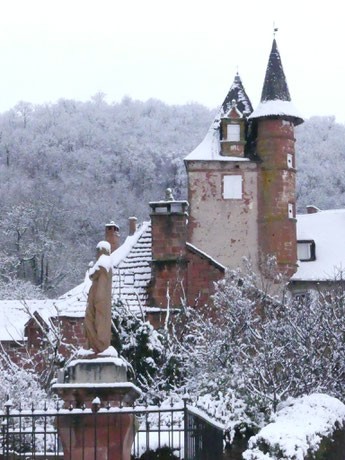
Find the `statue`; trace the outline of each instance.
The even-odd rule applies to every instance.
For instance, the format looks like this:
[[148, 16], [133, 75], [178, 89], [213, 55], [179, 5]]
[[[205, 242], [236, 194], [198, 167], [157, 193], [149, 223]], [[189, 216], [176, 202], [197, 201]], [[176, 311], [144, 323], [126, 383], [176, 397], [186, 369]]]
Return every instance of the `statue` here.
[[111, 335], [111, 305], [112, 283], [112, 269], [110, 253], [111, 251], [110, 244], [104, 240], [97, 244], [97, 260], [93, 267], [89, 269], [89, 276], [92, 282], [89, 292], [87, 306], [85, 316], [85, 334], [88, 344], [88, 348], [94, 350], [96, 354], [102, 352], [110, 347]]

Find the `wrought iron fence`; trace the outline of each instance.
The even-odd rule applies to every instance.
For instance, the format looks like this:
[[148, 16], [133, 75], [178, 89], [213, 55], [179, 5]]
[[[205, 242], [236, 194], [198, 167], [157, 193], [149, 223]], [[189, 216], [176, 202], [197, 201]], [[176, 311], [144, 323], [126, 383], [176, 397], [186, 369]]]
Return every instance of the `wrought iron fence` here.
[[[93, 404], [92, 408], [81, 407], [77, 408], [71, 405], [68, 409], [60, 407], [36, 409], [32, 406], [30, 410], [20, 408], [14, 409], [11, 404], [7, 404], [4, 411], [0, 411], [1, 432], [0, 437], [0, 460], [35, 459], [45, 460], [52, 459], [76, 460], [72, 453], [72, 444], [78, 442], [82, 446], [80, 452], [80, 460], [88, 458], [99, 459], [98, 437], [108, 434], [108, 453], [103, 454], [103, 458], [111, 459], [109, 436], [111, 426], [114, 422], [114, 415], [118, 422], [116, 429], [119, 434], [116, 442], [123, 443], [122, 430], [125, 417], [130, 417], [134, 438], [131, 451], [131, 460], [152, 459], [216, 460], [221, 459], [223, 447], [223, 433], [222, 429], [197, 410], [189, 406], [185, 400], [185, 404], [165, 406], [148, 406], [112, 407], [106, 403], [102, 408], [100, 404]], [[76, 441], [75, 426], [83, 427], [90, 424], [86, 420], [92, 421], [92, 431], [83, 428], [78, 434], [83, 438]], [[63, 446], [61, 440], [61, 434], [62, 424], [65, 433]], [[87, 450], [93, 435], [92, 445], [93, 453]]]

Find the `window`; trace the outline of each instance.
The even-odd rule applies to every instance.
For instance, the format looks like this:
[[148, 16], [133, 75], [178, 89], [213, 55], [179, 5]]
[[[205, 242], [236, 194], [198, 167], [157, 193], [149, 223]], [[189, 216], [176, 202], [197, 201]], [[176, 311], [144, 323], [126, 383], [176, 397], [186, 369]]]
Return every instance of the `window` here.
[[228, 124], [227, 127], [227, 140], [230, 141], [236, 142], [240, 141], [240, 125], [238, 124]]
[[293, 155], [291, 154], [287, 154], [287, 164], [288, 168], [293, 168]]
[[312, 240], [304, 240], [302, 241], [298, 241], [297, 244], [297, 256], [298, 260], [303, 261], [312, 261], [316, 259], [315, 254], [315, 242]]
[[242, 176], [240, 175], [229, 175], [223, 177], [223, 198], [226, 199], [242, 199]]
[[311, 294], [309, 291], [305, 291], [303, 292], [296, 292], [295, 295], [295, 300], [299, 303], [305, 305], [306, 305], [310, 304], [311, 300]]
[[295, 218], [295, 207], [294, 203], [289, 203], [288, 206], [288, 217], [291, 218]]

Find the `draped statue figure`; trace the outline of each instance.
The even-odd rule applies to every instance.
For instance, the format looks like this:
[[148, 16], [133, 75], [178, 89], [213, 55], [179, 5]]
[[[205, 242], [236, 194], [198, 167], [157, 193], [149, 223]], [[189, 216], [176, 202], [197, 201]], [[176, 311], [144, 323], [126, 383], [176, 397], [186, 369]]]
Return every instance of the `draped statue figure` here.
[[110, 244], [105, 241], [101, 241], [97, 246], [97, 259], [95, 265], [89, 271], [89, 276], [92, 283], [88, 296], [87, 306], [85, 316], [85, 334], [88, 344], [88, 349], [93, 349], [95, 353], [99, 353], [105, 350], [110, 346], [111, 336], [111, 305], [112, 283], [112, 270], [110, 252]]

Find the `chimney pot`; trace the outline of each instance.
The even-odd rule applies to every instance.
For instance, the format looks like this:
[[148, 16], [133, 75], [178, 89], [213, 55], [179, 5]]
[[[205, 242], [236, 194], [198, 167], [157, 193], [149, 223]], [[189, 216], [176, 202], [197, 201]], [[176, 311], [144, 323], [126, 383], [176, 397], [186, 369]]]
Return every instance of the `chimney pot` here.
[[119, 230], [119, 226], [113, 221], [112, 221], [105, 225], [105, 239], [109, 244], [110, 242], [111, 249], [111, 253], [115, 251], [119, 246], [120, 238]]
[[129, 236], [133, 235], [136, 231], [137, 227], [137, 218], [135, 217], [130, 217], [128, 218], [129, 224]]

